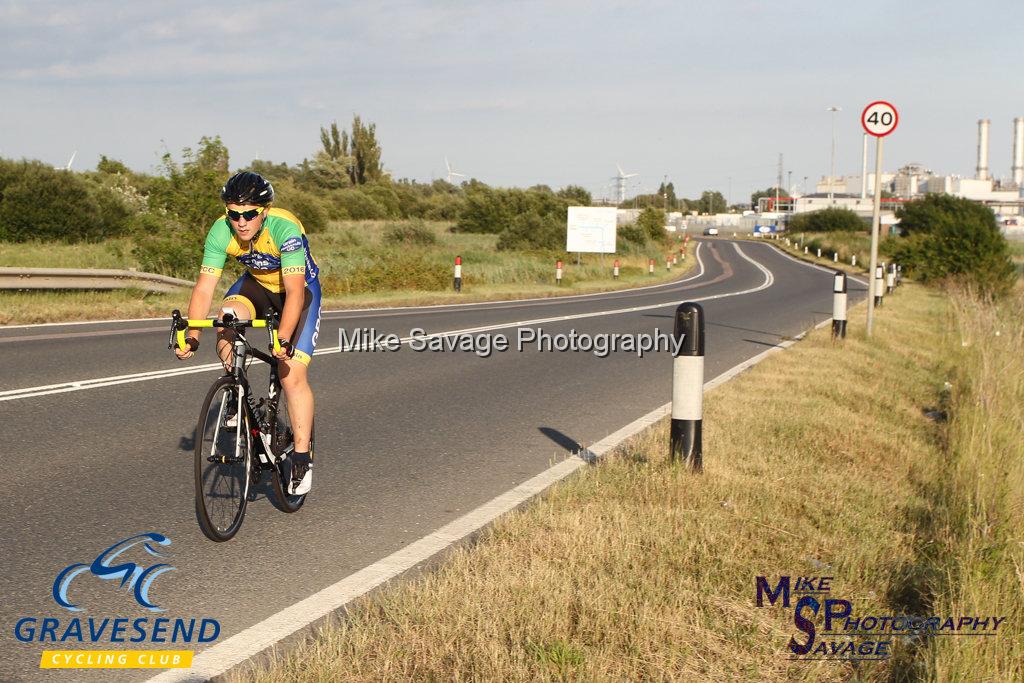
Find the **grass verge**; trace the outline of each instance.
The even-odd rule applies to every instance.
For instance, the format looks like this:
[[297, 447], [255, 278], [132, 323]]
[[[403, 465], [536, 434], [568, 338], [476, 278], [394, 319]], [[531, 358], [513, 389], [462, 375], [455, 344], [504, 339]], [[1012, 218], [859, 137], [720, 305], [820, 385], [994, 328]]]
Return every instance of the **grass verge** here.
[[[345, 614], [291, 652], [278, 653], [270, 665], [232, 674], [233, 681], [322, 680], [638, 680], [642, 679], [843, 680], [909, 679], [930, 675], [981, 680], [1020, 680], [1021, 515], [1020, 398], [1020, 323], [1008, 334], [1006, 313], [999, 314], [1004, 346], [960, 345], [958, 330], [991, 331], [964, 317], [965, 306], [922, 286], [907, 284], [879, 310], [871, 343], [864, 338], [862, 316], [851, 316], [847, 341], [834, 346], [825, 329], [708, 394], [705, 401], [705, 472], [701, 477], [666, 462], [667, 424], [658, 425], [486, 531], [475, 545], [456, 550], [438, 571], [355, 602]], [[1008, 616], [1011, 631], [994, 638], [931, 638], [924, 646], [896, 642], [892, 659], [860, 662], [788, 661], [784, 647], [795, 631], [792, 610], [755, 606], [755, 576], [830, 575], [835, 596], [853, 601], [856, 614], [996, 614]], [[1012, 383], [988, 374], [1002, 389], [984, 389], [982, 402], [961, 373], [978, 371], [976, 364], [990, 365], [990, 373], [1015, 373]], [[943, 404], [955, 416], [947, 425], [934, 420]], [[953, 376], [953, 394], [942, 404], [944, 382]], [[969, 363], [950, 353], [952, 344], [975, 359]]]
[[[693, 267], [695, 243], [689, 243], [685, 260], [670, 271], [665, 268], [664, 254], [669, 244], [629, 250], [617, 255], [584, 254], [581, 265], [562, 253], [497, 251], [497, 235], [449, 233], [447, 223], [363, 221], [334, 222], [325, 230], [309, 237], [321, 271], [325, 308], [347, 308], [439, 304], [555, 296], [610, 291], [665, 282], [681, 277]], [[189, 292], [158, 294], [129, 290], [108, 292], [0, 291], [0, 324], [10, 324], [166, 316], [173, 308], [187, 308]], [[137, 268], [127, 240], [113, 240], [107, 243], [74, 245], [43, 243], [0, 245], [0, 265], [22, 267]], [[463, 286], [460, 295], [452, 290], [454, 256], [463, 257]], [[243, 272], [233, 264], [224, 270], [221, 293]], [[555, 259], [561, 257], [565, 263], [563, 283], [556, 287], [554, 280]], [[612, 268], [615, 258], [621, 261], [620, 278], [613, 278]], [[647, 273], [647, 258], [656, 258], [655, 274]], [[402, 242], [403, 234], [420, 240]], [[412, 224], [415, 229], [402, 232]]]

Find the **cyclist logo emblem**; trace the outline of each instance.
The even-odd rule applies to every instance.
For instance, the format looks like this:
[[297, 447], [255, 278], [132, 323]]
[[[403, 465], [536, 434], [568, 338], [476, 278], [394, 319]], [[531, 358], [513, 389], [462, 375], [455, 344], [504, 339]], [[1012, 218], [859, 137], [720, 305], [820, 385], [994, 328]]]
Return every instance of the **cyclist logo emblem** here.
[[118, 588], [126, 586], [133, 591], [134, 598], [140, 606], [154, 612], [165, 611], [150, 601], [148, 594], [153, 582], [158, 576], [176, 568], [166, 563], [160, 563], [144, 566], [135, 562], [125, 561], [115, 564], [120, 556], [134, 547], [141, 544], [146, 553], [157, 558], [165, 558], [155, 546], [167, 546], [171, 544], [171, 540], [162, 534], [151, 532], [129, 537], [114, 544], [100, 553], [90, 564], [74, 563], [63, 569], [57, 576], [54, 582], [52, 592], [54, 600], [61, 606], [71, 611], [82, 611], [82, 608], [71, 602], [68, 593], [71, 583], [78, 575], [88, 572], [102, 580], [120, 580]]

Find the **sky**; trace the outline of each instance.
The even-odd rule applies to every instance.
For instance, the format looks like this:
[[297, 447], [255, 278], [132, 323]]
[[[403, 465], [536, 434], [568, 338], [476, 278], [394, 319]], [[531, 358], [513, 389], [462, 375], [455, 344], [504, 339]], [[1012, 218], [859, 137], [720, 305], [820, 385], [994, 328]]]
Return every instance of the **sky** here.
[[599, 197], [611, 196], [616, 166], [636, 175], [629, 192], [653, 191], [667, 176], [681, 197], [714, 188], [736, 203], [775, 183], [780, 152], [786, 181], [799, 186], [829, 173], [832, 117], [825, 108], [836, 105], [837, 174], [860, 174], [862, 136], [859, 113], [871, 100], [888, 100], [900, 111], [900, 127], [884, 142], [886, 171], [914, 161], [942, 174], [974, 175], [978, 118], [991, 118], [990, 169], [995, 178], [1009, 176], [1012, 118], [1024, 115], [1021, 30], [1024, 2], [857, 2], [720, 0], [716, 2], [520, 1], [357, 2], [198, 2], [0, 0], [0, 157], [37, 159], [62, 167], [75, 151], [74, 170], [92, 169], [102, 154], [151, 173], [166, 150], [176, 155], [205, 136], [219, 135], [228, 147], [233, 169], [256, 158], [292, 164], [316, 155], [321, 125], [349, 125], [353, 113], [376, 125], [386, 170], [394, 177], [428, 181], [445, 176], [445, 156], [457, 170], [494, 186], [580, 184]]

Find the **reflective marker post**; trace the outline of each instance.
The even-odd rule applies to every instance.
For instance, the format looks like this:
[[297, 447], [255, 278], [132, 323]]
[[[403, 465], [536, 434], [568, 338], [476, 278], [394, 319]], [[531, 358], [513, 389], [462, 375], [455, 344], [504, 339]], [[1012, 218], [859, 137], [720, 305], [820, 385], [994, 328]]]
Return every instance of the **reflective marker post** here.
[[886, 275], [886, 294], [894, 294], [896, 278], [896, 271], [897, 267], [896, 264], [891, 264]]
[[881, 307], [883, 303], [884, 287], [884, 266], [878, 264], [875, 268], [875, 272], [873, 280], [873, 304], [877, 307]]
[[620, 269], [620, 263], [619, 259], [615, 259], [613, 266], [613, 278], [618, 280]]
[[655, 269], [655, 261], [652, 257], [652, 259], [649, 259], [648, 269], [648, 273], [653, 276]]
[[455, 256], [454, 275], [454, 288], [455, 292], [461, 292], [462, 280], [462, 267], [461, 256]]
[[685, 461], [697, 472], [702, 471], [702, 409], [704, 374], [704, 354], [705, 348], [703, 308], [698, 303], [685, 302], [676, 309], [674, 328], [674, 337], [680, 346], [673, 362], [673, 390], [670, 441], [670, 458], [672, 462]]
[[847, 319], [847, 277], [844, 271], [836, 271], [834, 279], [833, 320], [832, 333], [832, 339], [845, 339]]
[[556, 260], [556, 285], [560, 285], [562, 280], [563, 270], [563, 262], [560, 260]]

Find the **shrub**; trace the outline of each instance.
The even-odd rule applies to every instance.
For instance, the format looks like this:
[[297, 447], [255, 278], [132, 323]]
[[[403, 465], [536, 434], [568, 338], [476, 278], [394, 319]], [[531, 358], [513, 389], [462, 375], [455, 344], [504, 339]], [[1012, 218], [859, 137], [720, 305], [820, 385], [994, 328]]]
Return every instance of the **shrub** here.
[[152, 213], [144, 213], [136, 216], [133, 222], [134, 241], [135, 245], [132, 251], [144, 271], [158, 273], [193, 280], [197, 277], [202, 258], [206, 232], [192, 228], [187, 228], [169, 216]]
[[623, 243], [620, 247], [629, 244], [641, 247], [645, 246], [649, 240], [644, 230], [635, 223], [618, 227], [617, 232], [617, 239]]
[[535, 211], [526, 213], [515, 216], [508, 227], [500, 234], [497, 244], [498, 250], [564, 250], [566, 237], [565, 221], [551, 216], [544, 216]]
[[283, 182], [275, 185], [275, 205], [285, 209], [296, 215], [302, 223], [307, 233], [318, 232], [325, 228], [328, 220], [328, 213], [325, 204], [317, 195], [298, 188], [289, 182]]
[[128, 230], [129, 210], [121, 200], [108, 188], [89, 182], [81, 176], [68, 171], [56, 170], [37, 162], [23, 162], [6, 166], [1, 173], [3, 186], [0, 190], [0, 238], [14, 242], [21, 242], [32, 239], [61, 240], [68, 242], [93, 241], [121, 235]]
[[1016, 277], [1007, 243], [999, 229], [992, 211], [986, 207], [970, 200], [944, 195], [929, 195], [923, 199], [905, 204], [897, 212], [901, 231], [905, 236], [895, 240], [891, 248], [892, 256], [907, 268], [909, 273], [927, 282], [953, 276], [960, 276], [970, 281], [986, 294], [1002, 294], [1008, 291]]
[[387, 208], [359, 189], [352, 188], [338, 191], [332, 194], [332, 198], [343, 212], [344, 217], [356, 220], [383, 219], [388, 217]]
[[384, 226], [382, 241], [387, 244], [398, 244], [424, 246], [432, 245], [437, 242], [437, 235], [421, 221], [414, 220], [398, 223], [389, 223]]
[[451, 269], [447, 264], [430, 261], [422, 255], [413, 250], [400, 250], [396, 252], [390, 251], [375, 251], [370, 253], [367, 260], [345, 273], [327, 273], [322, 278], [325, 296], [335, 296], [368, 292], [377, 292], [396, 289], [435, 290], [445, 289], [451, 286]]
[[791, 217], [787, 226], [787, 231], [822, 232], [852, 232], [864, 230], [869, 227], [864, 220], [851, 210], [844, 208], [828, 208], [821, 210], [797, 214]]
[[665, 212], [661, 209], [651, 207], [647, 207], [641, 211], [636, 223], [637, 227], [651, 240], [658, 241], [663, 241], [666, 236], [665, 226], [666, 222], [666, 217]]

